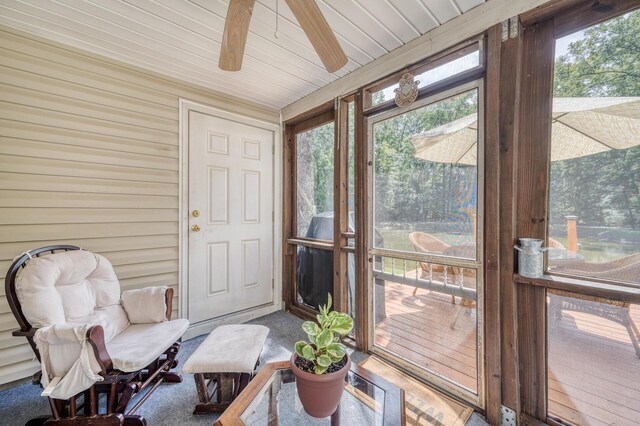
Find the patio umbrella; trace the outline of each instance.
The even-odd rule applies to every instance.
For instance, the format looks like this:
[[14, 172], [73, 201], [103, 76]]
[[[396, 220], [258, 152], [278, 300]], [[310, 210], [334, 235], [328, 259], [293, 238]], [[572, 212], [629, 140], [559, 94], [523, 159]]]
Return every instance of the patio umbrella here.
[[[627, 149], [640, 144], [640, 97], [605, 97], [601, 98], [553, 98], [551, 161], [557, 161], [586, 156], [614, 149]], [[415, 136], [411, 140], [416, 152], [416, 157], [435, 162], [456, 164], [477, 165], [477, 115], [473, 114], [451, 122]]]

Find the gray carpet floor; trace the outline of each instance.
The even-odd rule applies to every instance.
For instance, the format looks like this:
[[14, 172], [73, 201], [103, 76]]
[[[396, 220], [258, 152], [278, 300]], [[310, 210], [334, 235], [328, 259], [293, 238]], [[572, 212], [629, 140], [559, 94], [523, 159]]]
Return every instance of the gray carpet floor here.
[[[192, 415], [197, 396], [192, 375], [184, 374], [182, 383], [161, 385], [136, 413], [144, 416], [150, 426], [203, 425], [212, 425], [217, 416], [213, 415]], [[37, 416], [51, 414], [46, 398], [40, 397], [41, 389], [28, 383], [0, 391], [0, 425], [24, 425], [26, 421]], [[265, 325], [271, 330], [265, 347], [261, 356], [261, 365], [270, 362], [288, 360], [295, 341], [304, 339], [305, 335], [301, 328], [302, 320], [290, 314], [276, 312], [250, 322]], [[207, 336], [200, 336], [183, 342], [178, 358], [184, 362]], [[479, 426], [487, 424], [481, 416], [474, 413], [466, 425]], [[353, 362], [357, 363], [368, 357], [363, 353], [354, 350], [351, 354]]]

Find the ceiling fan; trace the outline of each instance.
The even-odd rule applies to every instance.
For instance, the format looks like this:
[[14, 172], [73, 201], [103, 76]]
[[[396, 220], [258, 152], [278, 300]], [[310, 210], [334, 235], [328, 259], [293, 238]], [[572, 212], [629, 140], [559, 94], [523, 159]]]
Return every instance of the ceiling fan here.
[[[286, 2], [304, 31], [327, 70], [332, 73], [343, 67], [347, 62], [347, 57], [319, 8], [314, 0], [286, 0]], [[219, 62], [219, 66], [222, 70], [231, 71], [240, 71], [253, 8], [256, 0], [230, 0], [226, 18]]]

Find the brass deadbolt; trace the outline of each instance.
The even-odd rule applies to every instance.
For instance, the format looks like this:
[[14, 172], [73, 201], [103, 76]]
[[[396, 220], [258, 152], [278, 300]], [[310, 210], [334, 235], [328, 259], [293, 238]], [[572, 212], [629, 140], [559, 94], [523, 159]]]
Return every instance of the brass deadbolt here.
[[194, 217], [199, 217], [200, 215], [200, 211], [196, 209], [197, 210], [193, 210], [192, 215]]

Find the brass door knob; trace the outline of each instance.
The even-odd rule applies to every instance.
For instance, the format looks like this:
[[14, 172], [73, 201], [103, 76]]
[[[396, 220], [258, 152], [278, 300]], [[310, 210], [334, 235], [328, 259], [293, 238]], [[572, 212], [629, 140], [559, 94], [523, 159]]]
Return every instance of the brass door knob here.
[[200, 211], [196, 209], [197, 210], [193, 210], [192, 215], [194, 217], [199, 217], [200, 215]]
[[199, 232], [201, 228], [196, 224], [191, 227], [192, 231], [197, 232]]

